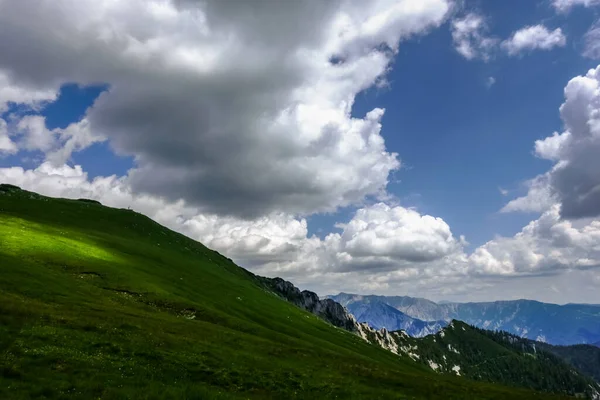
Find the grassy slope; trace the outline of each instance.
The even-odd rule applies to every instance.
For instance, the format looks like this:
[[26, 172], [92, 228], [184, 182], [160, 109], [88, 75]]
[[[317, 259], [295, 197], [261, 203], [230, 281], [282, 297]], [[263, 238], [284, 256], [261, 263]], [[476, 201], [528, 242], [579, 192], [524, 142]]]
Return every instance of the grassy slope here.
[[432, 398], [455, 399], [472, 398], [549, 398], [535, 393], [437, 375], [418, 365], [364, 342], [356, 336], [332, 327], [258, 287], [246, 272], [221, 255], [136, 213], [73, 200], [52, 199], [21, 191], [2, 191], [0, 186], [0, 398], [21, 399], [36, 398], [287, 398]]

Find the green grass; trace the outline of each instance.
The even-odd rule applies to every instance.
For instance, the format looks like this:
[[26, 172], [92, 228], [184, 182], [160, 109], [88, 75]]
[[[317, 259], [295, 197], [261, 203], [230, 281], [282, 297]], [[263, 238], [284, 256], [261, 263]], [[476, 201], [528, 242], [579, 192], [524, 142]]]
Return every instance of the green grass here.
[[0, 185], [0, 399], [61, 398], [104, 399], [406, 399], [520, 399], [555, 398], [548, 395], [434, 374], [427, 368], [366, 343], [353, 334], [334, 327], [284, 301], [255, 284], [253, 276], [223, 256], [132, 211], [108, 208], [90, 202], [49, 198]]

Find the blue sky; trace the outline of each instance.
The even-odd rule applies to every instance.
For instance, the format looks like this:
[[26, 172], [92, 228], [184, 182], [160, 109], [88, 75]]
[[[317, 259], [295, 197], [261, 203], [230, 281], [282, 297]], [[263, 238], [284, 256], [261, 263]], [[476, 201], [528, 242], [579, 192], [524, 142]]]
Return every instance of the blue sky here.
[[[0, 38], [0, 180], [50, 195], [95, 198], [110, 206], [133, 208], [228, 255], [244, 266], [266, 275], [280, 275], [320, 292], [351, 291], [422, 295], [427, 297], [462, 300], [525, 297], [556, 301], [600, 301], [592, 286], [600, 280], [600, 244], [596, 232], [600, 211], [595, 206], [596, 167], [592, 157], [597, 146], [594, 119], [597, 103], [593, 90], [599, 79], [588, 71], [597, 68], [600, 45], [598, 2], [579, 0], [501, 1], [405, 0], [383, 0], [366, 4], [339, 1], [317, 6], [281, 4], [230, 7], [198, 4], [195, 14], [169, 0], [114, 2], [84, 0], [76, 5], [62, 1], [32, 9], [10, 4], [0, 21], [6, 27]], [[556, 140], [548, 139], [554, 132], [565, 133]], [[96, 15], [107, 20], [96, 25]]]
[[[545, 22], [551, 28], [561, 27], [574, 40], [565, 47], [546, 52], [535, 52], [516, 58], [501, 56], [489, 61], [468, 61], [454, 50], [450, 30], [441, 29], [402, 45], [389, 76], [390, 87], [386, 89], [371, 89], [358, 96], [353, 114], [360, 116], [375, 106], [386, 108], [383, 132], [388, 148], [399, 153], [406, 168], [394, 174], [395, 180], [387, 187], [404, 205], [417, 207], [421, 212], [443, 217], [456, 233], [465, 235], [472, 247], [479, 246], [497, 235], [512, 236], [531, 220], [531, 214], [497, 214], [507, 201], [526, 192], [524, 181], [548, 170], [552, 163], [533, 156], [533, 142], [563, 129], [558, 110], [563, 101], [563, 87], [570, 78], [596, 66], [597, 62], [581, 56], [581, 38], [596, 17], [589, 9], [576, 8], [567, 16], [557, 15], [547, 2], [499, 1], [468, 2], [469, 8], [489, 17], [492, 34], [504, 37], [524, 26]], [[337, 215], [326, 218], [314, 217], [313, 230], [317, 228], [337, 220]], [[486, 86], [491, 76], [496, 80], [491, 87]], [[505, 197], [500, 192], [500, 187], [509, 192]]]

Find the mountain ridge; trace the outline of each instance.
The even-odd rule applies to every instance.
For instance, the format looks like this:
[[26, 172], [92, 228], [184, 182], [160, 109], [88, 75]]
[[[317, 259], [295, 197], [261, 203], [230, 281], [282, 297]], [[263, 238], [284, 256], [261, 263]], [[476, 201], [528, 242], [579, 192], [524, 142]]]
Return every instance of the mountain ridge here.
[[[600, 338], [600, 306], [572, 304], [559, 305], [531, 300], [510, 300], [490, 302], [450, 303], [439, 304], [426, 299], [401, 296], [356, 295], [346, 293], [329, 297], [349, 308], [370, 301], [380, 301], [411, 317], [420, 319], [424, 321], [450, 321], [454, 319], [460, 320], [481, 328], [493, 330], [503, 330], [529, 339], [546, 342], [556, 345], [589, 344], [598, 342]], [[371, 322], [370, 318], [365, 318], [365, 322]]]
[[422, 337], [437, 332], [448, 324], [446, 321], [423, 321], [417, 318], [411, 317], [393, 307], [379, 301], [371, 301], [367, 303], [351, 303], [345, 306], [353, 316], [360, 322], [368, 323], [372, 328], [377, 329], [385, 328], [390, 331], [402, 330], [411, 336], [416, 337]]

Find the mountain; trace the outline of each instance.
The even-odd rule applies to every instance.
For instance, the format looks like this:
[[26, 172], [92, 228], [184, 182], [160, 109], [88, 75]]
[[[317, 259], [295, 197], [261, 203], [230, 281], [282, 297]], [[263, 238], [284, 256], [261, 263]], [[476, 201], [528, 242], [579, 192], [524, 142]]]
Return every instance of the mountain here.
[[354, 315], [358, 322], [364, 322], [376, 329], [386, 328], [388, 331], [402, 330], [414, 337], [422, 337], [437, 332], [448, 324], [444, 321], [423, 321], [409, 316], [382, 302], [374, 300], [375, 301], [357, 302], [346, 304], [347, 309]]
[[342, 327], [345, 319], [334, 302], [301, 295], [306, 306], [314, 299], [313, 309], [321, 318], [287, 301], [257, 277], [220, 254], [133, 211], [106, 207], [95, 202], [48, 198], [7, 185], [0, 185], [0, 399], [99, 399], [274, 399], [465, 399], [554, 399], [560, 396], [465, 379], [449, 374], [439, 374], [407, 357], [400, 357], [362, 338], [369, 329], [356, 323], [354, 332], [334, 326], [336, 315]]
[[528, 300], [504, 301], [477, 303], [449, 303], [439, 304], [425, 299], [402, 296], [365, 296], [341, 293], [341, 294], [329, 297], [350, 309], [359, 305], [375, 301], [382, 302], [411, 317], [426, 321], [449, 321], [456, 319], [481, 328], [492, 330], [502, 330], [530, 339], [560, 345], [595, 343], [600, 340], [600, 306], [596, 305], [575, 304], [557, 305]]
[[426, 321], [445, 320], [449, 322], [448, 315], [442, 312], [439, 305], [429, 300], [404, 296], [379, 296], [371, 295], [367, 296], [352, 294], [341, 293], [337, 295], [327, 297], [333, 299], [349, 309], [354, 303], [363, 303], [378, 302], [386, 304], [411, 317]]
[[437, 334], [415, 339], [402, 331], [393, 332], [368, 330], [363, 332], [369, 341], [378, 344], [403, 357], [409, 358], [443, 375], [459, 375], [474, 380], [500, 383], [505, 385], [526, 387], [538, 390], [559, 393], [592, 399], [600, 399], [600, 384], [585, 375], [553, 353], [537, 346], [535, 342], [504, 332], [492, 332], [470, 326], [462, 322], [454, 320]]

